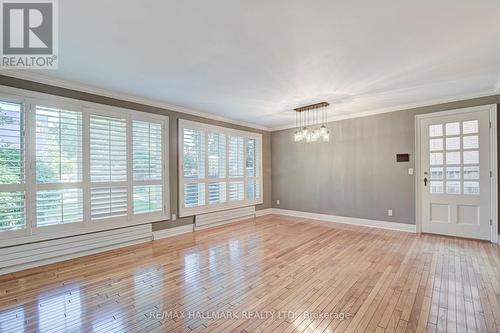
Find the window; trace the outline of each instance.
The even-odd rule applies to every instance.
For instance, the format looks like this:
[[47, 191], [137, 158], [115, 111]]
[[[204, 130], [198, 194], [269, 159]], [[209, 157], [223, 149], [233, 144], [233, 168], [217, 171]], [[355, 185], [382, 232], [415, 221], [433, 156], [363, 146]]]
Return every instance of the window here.
[[148, 213], [161, 211], [163, 207], [162, 195], [163, 191], [162, 185], [163, 171], [162, 148], [163, 144], [162, 123], [147, 122], [134, 120], [132, 124], [133, 144], [133, 197], [134, 213]]
[[128, 204], [127, 191], [127, 120], [122, 118], [109, 117], [91, 114], [90, 117], [90, 169], [91, 191], [91, 218], [96, 219], [122, 216], [127, 215]]
[[179, 190], [180, 206], [180, 215], [185, 216], [232, 208], [258, 204], [262, 202], [261, 191], [262, 182], [261, 167], [261, 135], [255, 133], [240, 131], [183, 120], [179, 120], [179, 124], [180, 178]]
[[7, 101], [0, 101], [0, 232], [4, 231], [24, 229], [26, 225], [26, 195], [24, 159], [25, 154], [24, 117], [24, 111], [22, 103], [15, 103]]
[[[38, 235], [36, 239], [45, 239], [91, 231], [168, 219], [168, 191], [167, 181], [168, 175], [164, 159], [166, 155], [168, 117], [128, 110], [111, 108], [83, 102], [72, 103], [65, 99], [52, 98], [50, 103], [33, 99], [27, 102], [7, 97], [0, 100], [0, 236], [4, 241], [10, 237]], [[13, 240], [9, 243], [18, 244], [24, 242]]]
[[79, 222], [83, 222], [83, 200], [82, 177], [83, 170], [82, 155], [82, 112], [48, 107], [36, 105], [35, 112], [36, 127], [35, 132], [36, 178], [36, 207], [37, 227]]
[[466, 121], [429, 125], [429, 146], [430, 150], [429, 161], [431, 166], [430, 170], [431, 174], [430, 189], [430, 194], [467, 195], [479, 195], [480, 191], [479, 180], [479, 120], [470, 120]]

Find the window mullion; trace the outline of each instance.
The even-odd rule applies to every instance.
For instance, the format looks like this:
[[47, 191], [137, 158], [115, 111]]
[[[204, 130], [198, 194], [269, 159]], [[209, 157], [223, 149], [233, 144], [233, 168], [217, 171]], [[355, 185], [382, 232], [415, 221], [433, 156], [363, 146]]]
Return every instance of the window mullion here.
[[25, 215], [26, 221], [27, 234], [32, 235], [36, 226], [36, 177], [35, 138], [36, 128], [34, 118], [34, 104], [30, 103], [24, 103], [24, 122], [23, 126], [24, 140], [24, 158], [25, 162], [24, 164], [25, 174], [24, 178], [25, 190], [25, 207], [26, 211]]
[[132, 153], [133, 145], [132, 126], [133, 120], [132, 122], [132, 117], [129, 116], [125, 118], [127, 123], [126, 130], [126, 150], [127, 158], [126, 156], [127, 178], [127, 219], [130, 220], [133, 218], [133, 176], [132, 172], [133, 164], [133, 151]]
[[90, 191], [91, 187], [90, 168], [90, 113], [83, 109], [82, 116], [82, 158], [83, 162], [82, 169], [82, 176], [83, 198], [83, 208], [84, 224], [88, 225], [92, 225], [91, 214], [91, 204], [90, 206], [91, 198]]

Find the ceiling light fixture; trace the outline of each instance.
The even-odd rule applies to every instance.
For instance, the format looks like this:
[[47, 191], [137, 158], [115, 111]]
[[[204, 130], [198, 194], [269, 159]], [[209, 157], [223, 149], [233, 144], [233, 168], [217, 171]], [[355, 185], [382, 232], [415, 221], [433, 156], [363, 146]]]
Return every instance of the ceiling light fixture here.
[[328, 142], [330, 138], [330, 133], [326, 125], [327, 121], [327, 115], [329, 104], [330, 103], [324, 102], [314, 104], [301, 107], [294, 109], [296, 112], [296, 129], [294, 135], [294, 142], [315, 142], [319, 141]]

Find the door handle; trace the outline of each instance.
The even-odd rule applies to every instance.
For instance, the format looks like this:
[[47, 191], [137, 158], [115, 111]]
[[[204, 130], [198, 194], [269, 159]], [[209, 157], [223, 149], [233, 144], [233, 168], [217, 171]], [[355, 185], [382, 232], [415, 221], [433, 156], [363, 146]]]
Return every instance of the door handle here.
[[427, 186], [427, 182], [428, 180], [426, 176], [424, 179], [424, 186]]

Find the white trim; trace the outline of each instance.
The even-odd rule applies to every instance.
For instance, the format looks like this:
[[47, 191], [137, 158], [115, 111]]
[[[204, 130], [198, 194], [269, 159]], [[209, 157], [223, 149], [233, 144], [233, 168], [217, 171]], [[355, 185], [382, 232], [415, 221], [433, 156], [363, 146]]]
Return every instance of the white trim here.
[[498, 196], [498, 186], [497, 175], [498, 171], [497, 160], [498, 153], [497, 142], [497, 104], [491, 104], [473, 107], [449, 110], [438, 112], [415, 115], [415, 196], [415, 203], [416, 229], [417, 233], [421, 233], [422, 228], [421, 213], [421, 191], [420, 184], [421, 180], [420, 159], [421, 153], [420, 140], [421, 122], [423, 119], [448, 115], [466, 113], [476, 111], [482, 111], [489, 108], [491, 126], [490, 131], [490, 170], [492, 171], [491, 184], [491, 218], [492, 222], [491, 231], [491, 243], [498, 243], [498, 204], [497, 200]]
[[[457, 96], [432, 100], [425, 102], [402, 104], [396, 106], [365, 111], [342, 115], [335, 115], [335, 111], [331, 112], [327, 119], [327, 122], [337, 121], [355, 118], [370, 116], [380, 114], [392, 112], [407, 111], [411, 109], [436, 105], [454, 102], [483, 97], [489, 97], [497, 95], [500, 92], [500, 86], [496, 86], [499, 90], [488, 90], [470, 94], [457, 95]], [[296, 127], [295, 123], [286, 125], [271, 127], [271, 132], [294, 128]]]
[[194, 232], [194, 225], [192, 224], [188, 224], [190, 225], [186, 225], [167, 229], [155, 231], [153, 233], [153, 240], [157, 240], [170, 237], [177, 236], [183, 234]]
[[409, 224], [390, 222], [386, 221], [374, 220], [350, 217], [305, 212], [273, 208], [272, 211], [273, 214], [297, 217], [338, 223], [369, 227], [401, 231], [415, 233], [415, 225]]
[[491, 220], [492, 218], [491, 239], [492, 243], [496, 243], [499, 241], [498, 234], [498, 164], [497, 166], [498, 153], [497, 140], [498, 142], [497, 113], [497, 106], [495, 103], [490, 109], [490, 121], [491, 125], [490, 132], [490, 169], [492, 173], [491, 182]]
[[257, 210], [255, 213], [255, 217], [259, 217], [267, 215], [273, 214], [273, 209], [271, 208], [266, 208], [268, 209]]
[[49, 77], [42, 74], [25, 71], [5, 70], [5, 69], [0, 70], [0, 75], [3, 75], [11, 77], [35, 82], [58, 87], [101, 96], [117, 99], [124, 101], [156, 107], [172, 111], [219, 121], [260, 130], [270, 131], [272, 130], [268, 127], [233, 119], [207, 112], [195, 110], [150, 99], [117, 92], [110, 90], [94, 87], [73, 81]]

